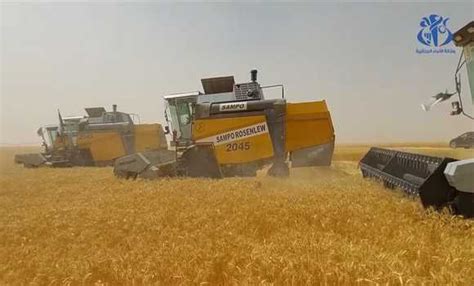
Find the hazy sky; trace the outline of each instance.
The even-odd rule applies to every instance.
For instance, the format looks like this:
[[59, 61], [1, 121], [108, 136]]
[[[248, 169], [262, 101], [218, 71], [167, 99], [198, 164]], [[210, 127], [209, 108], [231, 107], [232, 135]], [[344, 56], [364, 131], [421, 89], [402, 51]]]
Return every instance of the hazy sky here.
[[[350, 4], [346, 3], [296, 3], [280, 4], [258, 3], [196, 4], [148, 3], [85, 3], [1, 4], [1, 144], [40, 142], [35, 133], [39, 125], [57, 123], [56, 109], [61, 109], [63, 115], [83, 115], [83, 107], [118, 105], [120, 110], [140, 114], [142, 122], [163, 122], [163, 94], [200, 90], [200, 78], [221, 75], [234, 75], [239, 82], [248, 81], [250, 68], [259, 69], [259, 82], [264, 85], [281, 83], [285, 85], [287, 99], [293, 102], [326, 99], [332, 115], [338, 142], [411, 141], [445, 141], [473, 127], [472, 121], [459, 117], [449, 117], [450, 104], [439, 106], [429, 113], [422, 112], [420, 104], [438, 92], [454, 88], [453, 77], [460, 50], [454, 55], [419, 55], [415, 50], [422, 47], [416, 40], [421, 18], [434, 13], [450, 18], [447, 25], [453, 32], [474, 18], [473, 2], [455, 3]], [[464, 98], [470, 103], [468, 83], [463, 68]]]

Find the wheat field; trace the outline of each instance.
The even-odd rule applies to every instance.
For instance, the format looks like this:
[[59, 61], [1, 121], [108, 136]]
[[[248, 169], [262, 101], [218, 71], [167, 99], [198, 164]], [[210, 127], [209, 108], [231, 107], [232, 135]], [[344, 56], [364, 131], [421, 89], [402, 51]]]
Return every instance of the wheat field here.
[[[158, 181], [129, 181], [114, 179], [111, 168], [27, 169], [13, 164], [13, 154], [31, 150], [31, 148], [0, 148], [0, 285], [148, 285], [152, 284], [169, 285], [253, 285], [257, 284], [300, 285], [474, 285], [474, 221], [423, 210], [420, 203], [399, 193], [384, 189], [377, 183], [362, 179], [357, 169], [357, 161], [368, 150], [368, 146], [337, 146], [332, 167], [295, 169], [288, 179], [269, 178], [260, 173], [257, 178], [199, 179], [165, 179]], [[416, 146], [402, 149], [423, 153], [464, 158], [474, 155], [471, 151], [450, 149], [438, 146]]]

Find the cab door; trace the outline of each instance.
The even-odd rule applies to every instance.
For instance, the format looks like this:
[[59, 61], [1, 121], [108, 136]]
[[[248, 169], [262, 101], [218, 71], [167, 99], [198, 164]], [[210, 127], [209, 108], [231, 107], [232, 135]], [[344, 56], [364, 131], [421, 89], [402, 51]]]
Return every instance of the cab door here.
[[192, 138], [193, 107], [196, 101], [195, 97], [180, 97], [176, 98], [172, 98], [167, 100], [168, 104], [167, 116], [173, 132], [176, 132], [178, 141], [185, 142], [191, 142]]

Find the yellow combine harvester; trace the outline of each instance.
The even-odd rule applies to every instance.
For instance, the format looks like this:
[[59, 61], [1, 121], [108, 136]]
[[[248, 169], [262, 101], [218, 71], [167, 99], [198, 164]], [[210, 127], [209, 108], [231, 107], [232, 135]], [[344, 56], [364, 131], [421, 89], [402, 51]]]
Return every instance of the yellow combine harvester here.
[[[333, 153], [335, 136], [330, 114], [324, 100], [300, 103], [288, 103], [284, 97], [283, 85], [261, 86], [257, 81], [257, 70], [251, 70], [251, 82], [236, 84], [233, 76], [201, 79], [204, 92], [196, 92], [176, 94], [165, 96], [166, 110], [165, 115], [167, 123], [166, 130], [172, 137], [170, 150], [163, 149], [129, 155], [116, 160], [114, 172], [118, 177], [133, 178], [139, 177], [148, 178], [158, 178], [162, 176], [220, 177], [227, 176], [255, 176], [257, 171], [267, 164], [271, 165], [267, 174], [277, 176], [287, 176], [289, 172], [288, 163], [293, 167], [330, 165]], [[263, 90], [268, 88], [281, 88], [281, 99], [265, 99]]]
[[59, 125], [52, 125], [39, 128], [37, 133], [42, 138], [44, 153], [20, 154], [15, 156], [15, 162], [23, 164], [27, 167], [38, 167], [44, 165], [56, 167], [81, 166], [99, 166], [112, 165], [114, 160], [125, 155], [149, 150], [166, 149], [167, 145], [165, 135], [160, 124], [135, 124], [130, 114], [117, 111], [115, 104], [112, 111], [108, 112], [102, 107], [86, 108], [87, 116], [62, 118], [59, 113]]

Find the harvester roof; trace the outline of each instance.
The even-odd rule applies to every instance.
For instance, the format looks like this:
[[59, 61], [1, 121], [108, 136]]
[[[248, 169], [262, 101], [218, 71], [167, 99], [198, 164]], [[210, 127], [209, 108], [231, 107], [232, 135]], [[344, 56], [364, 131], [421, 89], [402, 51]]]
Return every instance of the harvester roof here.
[[179, 98], [190, 97], [194, 97], [203, 94], [199, 91], [192, 91], [194, 92], [190, 92], [180, 93], [172, 94], [164, 96], [164, 99], [170, 99]]
[[459, 47], [463, 47], [474, 41], [474, 21], [472, 21], [454, 33], [454, 39], [455, 45]]
[[205, 94], [213, 94], [220, 93], [233, 92], [235, 81], [233, 76], [222, 76], [224, 77], [219, 77], [205, 78], [201, 79], [201, 81]]
[[101, 117], [103, 113], [107, 112], [106, 111], [104, 107], [92, 107], [90, 108], [85, 108], [85, 110], [89, 117]]

